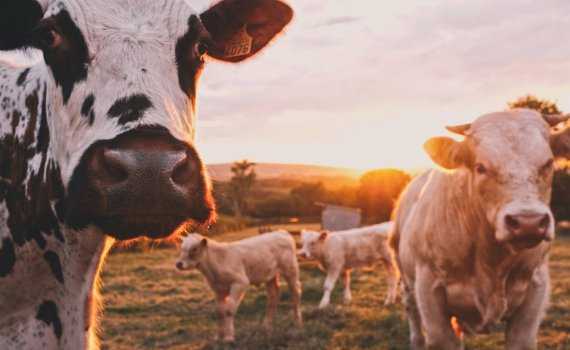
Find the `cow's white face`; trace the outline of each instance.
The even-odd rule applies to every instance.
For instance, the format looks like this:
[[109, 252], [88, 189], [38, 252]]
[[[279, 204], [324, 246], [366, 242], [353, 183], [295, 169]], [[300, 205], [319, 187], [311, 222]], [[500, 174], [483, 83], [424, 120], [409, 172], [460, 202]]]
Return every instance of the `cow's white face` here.
[[282, 2], [275, 0], [223, 0], [202, 13], [195, 13], [186, 0], [9, 0], [0, 10], [0, 50], [27, 47], [42, 49], [45, 65], [45, 72], [50, 114], [49, 123], [49, 154], [60, 170], [63, 184], [67, 190], [66, 223], [77, 230], [92, 224], [122, 240], [143, 234], [152, 237], [165, 236], [189, 218], [205, 224], [213, 218], [214, 207], [204, 167], [193, 144], [194, 138], [196, 87], [205, 62], [211, 58], [228, 62], [238, 62], [253, 56], [270, 42], [292, 18], [292, 10]]
[[538, 112], [527, 110], [515, 110], [484, 115], [471, 124], [449, 129], [467, 136], [463, 142], [457, 142], [447, 138], [432, 138], [426, 144], [426, 149], [434, 161], [447, 169], [464, 168], [470, 172], [470, 191], [480, 207], [484, 208], [486, 219], [495, 232], [495, 239], [499, 242], [509, 242], [516, 248], [526, 248], [533, 247], [544, 240], [551, 241], [554, 237], [554, 219], [549, 207], [554, 160], [554, 155], [551, 146], [552, 137], [549, 126]]
[[321, 257], [323, 254], [324, 248], [324, 244], [329, 235], [327, 231], [320, 232], [305, 230], [301, 231], [301, 245], [302, 247], [298, 254], [300, 257], [308, 259], [313, 259]]
[[[205, 60], [205, 49], [210, 37], [197, 14], [182, 0], [116, 1], [91, 0], [87, 1], [67, 0], [52, 2], [46, 10], [41, 31], [43, 36], [48, 36], [47, 45], [41, 44], [54, 86], [52, 99], [57, 118], [52, 118], [50, 127], [55, 143], [52, 149], [61, 167], [64, 183], [68, 182], [86, 150], [97, 141], [110, 140], [123, 133], [144, 126], [161, 126], [177, 139], [192, 144], [194, 132], [196, 85]], [[181, 70], [186, 70], [184, 78], [178, 79]], [[177, 47], [179, 51], [180, 64], [177, 63]], [[70, 60], [64, 55], [72, 55]]]
[[183, 238], [179, 257], [176, 263], [176, 268], [180, 270], [186, 270], [198, 267], [202, 256], [207, 248], [208, 240], [202, 236], [198, 234], [191, 234]]

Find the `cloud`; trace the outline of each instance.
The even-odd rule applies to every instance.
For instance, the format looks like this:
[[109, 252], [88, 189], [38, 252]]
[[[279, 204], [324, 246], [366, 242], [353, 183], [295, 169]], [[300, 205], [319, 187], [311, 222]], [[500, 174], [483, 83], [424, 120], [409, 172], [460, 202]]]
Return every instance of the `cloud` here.
[[336, 16], [325, 20], [316, 26], [319, 26], [317, 27], [323, 26], [323, 27], [336, 25], [345, 24], [356, 22], [360, 19], [359, 18], [354, 16]]

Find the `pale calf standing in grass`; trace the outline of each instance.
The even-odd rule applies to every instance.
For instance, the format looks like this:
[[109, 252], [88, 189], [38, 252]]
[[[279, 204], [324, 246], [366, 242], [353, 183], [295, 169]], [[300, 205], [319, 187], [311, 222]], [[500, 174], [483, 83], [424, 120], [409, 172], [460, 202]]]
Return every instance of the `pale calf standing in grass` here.
[[391, 222], [376, 225], [343, 231], [327, 232], [301, 231], [301, 237], [302, 249], [298, 255], [304, 258], [318, 260], [319, 264], [327, 273], [324, 285], [324, 294], [318, 308], [324, 308], [329, 305], [331, 293], [341, 273], [343, 273], [344, 283], [344, 302], [349, 303], [352, 298], [350, 286], [350, 269], [374, 265], [382, 261], [388, 272], [389, 291], [384, 304], [390, 304], [395, 302], [397, 297], [398, 277], [398, 272], [393, 262], [387, 242], [389, 232], [392, 226]]
[[219, 338], [227, 342], [235, 341], [234, 328], [234, 317], [247, 289], [250, 284], [257, 285], [265, 283], [267, 291], [267, 307], [264, 325], [267, 330], [271, 328], [279, 297], [279, 277], [283, 276], [289, 287], [292, 300], [294, 317], [298, 327], [302, 326], [302, 317], [300, 308], [301, 290], [301, 284], [299, 280], [299, 270], [294, 239], [286, 231], [278, 231], [229, 243], [217, 242], [197, 234], [192, 234], [183, 238], [180, 256], [175, 266], [180, 270], [195, 268], [201, 272], [216, 295], [218, 304], [219, 324]]
[[[397, 207], [391, 245], [394, 249], [400, 269], [404, 286], [404, 299], [408, 316], [412, 349], [463, 349], [462, 341], [456, 335], [461, 329], [469, 333], [487, 332], [496, 323], [505, 321], [506, 349], [537, 349], [537, 333], [548, 303], [550, 291], [548, 260], [551, 242], [555, 237], [553, 216], [549, 206], [555, 157], [569, 158], [570, 154], [570, 128], [552, 132], [548, 127], [566, 119], [552, 116], [543, 118], [539, 113], [528, 110], [515, 110], [484, 115], [471, 124], [449, 127], [450, 131], [463, 135], [465, 140], [457, 141], [447, 137], [436, 137], [429, 140], [424, 147], [435, 163], [448, 170], [431, 170], [414, 179], [403, 193]], [[451, 323], [451, 317], [456, 317], [457, 322]]]

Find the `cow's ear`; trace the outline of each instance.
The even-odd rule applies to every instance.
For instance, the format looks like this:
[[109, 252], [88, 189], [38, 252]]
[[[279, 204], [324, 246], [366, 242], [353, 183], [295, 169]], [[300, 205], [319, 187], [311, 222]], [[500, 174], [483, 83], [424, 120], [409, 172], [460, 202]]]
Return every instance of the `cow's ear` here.
[[459, 142], [447, 137], [435, 137], [428, 140], [424, 145], [424, 149], [433, 161], [440, 166], [446, 169], [455, 169], [463, 165], [467, 165], [469, 161], [469, 151], [465, 142]]
[[570, 159], [570, 126], [568, 126], [562, 130], [553, 132], [551, 135], [550, 142], [553, 153], [555, 157]]
[[200, 15], [202, 21], [213, 40], [208, 49], [208, 55], [217, 59], [229, 62], [238, 62], [246, 59], [254, 55], [266, 46], [291, 20], [293, 16], [293, 10], [286, 4], [280, 1], [272, 0], [223, 0], [218, 3]]
[[319, 236], [319, 240], [322, 241], [324, 241], [328, 236], [328, 231], [322, 231]]
[[203, 248], [207, 246], [208, 244], [208, 240], [205, 238], [203, 238], [200, 243], [200, 246]]
[[32, 0], [4, 0], [0, 2], [0, 50], [10, 50], [23, 48], [31, 46], [31, 35], [33, 30], [39, 23], [43, 16], [43, 9], [39, 2]]

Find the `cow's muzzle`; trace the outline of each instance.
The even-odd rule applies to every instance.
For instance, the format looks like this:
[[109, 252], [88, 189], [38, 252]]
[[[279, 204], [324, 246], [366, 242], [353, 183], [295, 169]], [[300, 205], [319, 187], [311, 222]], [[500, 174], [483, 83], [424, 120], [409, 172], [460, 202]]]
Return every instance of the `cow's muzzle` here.
[[214, 205], [212, 200], [203, 165], [193, 147], [174, 139], [163, 129], [152, 129], [134, 130], [113, 140], [96, 144], [87, 153], [79, 167], [85, 178], [76, 189], [76, 202], [69, 205], [82, 207], [72, 211], [71, 219], [80, 219], [97, 225], [106, 233], [118, 239], [127, 239], [143, 236], [154, 238], [161, 238], [169, 235], [182, 225], [190, 220], [200, 223], [208, 222], [214, 214]]
[[534, 247], [544, 241], [551, 241], [553, 238], [553, 220], [549, 212], [525, 211], [515, 213], [505, 213], [503, 219], [504, 223], [504, 227], [508, 233], [509, 238], [508, 241], [515, 247], [521, 249], [526, 249]]

